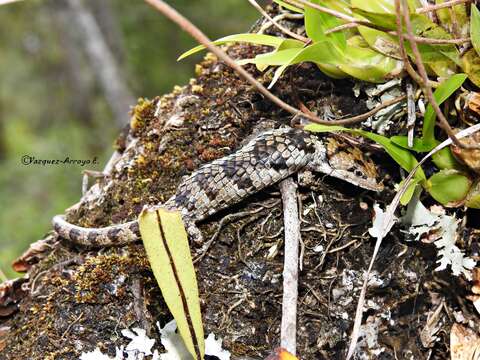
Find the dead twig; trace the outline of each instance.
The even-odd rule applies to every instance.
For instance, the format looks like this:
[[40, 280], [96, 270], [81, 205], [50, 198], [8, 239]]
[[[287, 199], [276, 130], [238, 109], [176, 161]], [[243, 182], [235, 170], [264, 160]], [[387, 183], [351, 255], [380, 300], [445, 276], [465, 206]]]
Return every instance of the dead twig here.
[[298, 284], [298, 271], [300, 232], [300, 226], [297, 197], [297, 186], [293, 179], [290, 177], [280, 182], [280, 189], [282, 196], [284, 214], [285, 242], [283, 280], [282, 321], [281, 319], [281, 346], [293, 354], [296, 354], [296, 338], [297, 316]]
[[436, 11], [437, 10], [449, 7], [453, 7], [453, 6], [465, 3], [472, 3], [472, 0], [452, 0], [439, 4], [435, 5], [431, 5], [424, 7], [418, 8], [416, 9], [416, 13], [418, 14]]
[[309, 39], [304, 37], [301, 35], [297, 34], [286, 28], [273, 19], [255, 0], [248, 0], [251, 5], [258, 11], [270, 22], [280, 30], [291, 37], [296, 39], [305, 43], [309, 43], [310, 41]]
[[415, 105], [415, 96], [413, 86], [411, 82], [408, 82], [406, 86], [407, 98], [407, 127], [408, 135], [407, 137], [408, 141], [408, 145], [410, 148], [413, 147], [414, 141], [414, 131], [416, 118]]
[[[429, 44], [434, 45], [446, 45], [448, 44], [459, 45], [472, 42], [470, 38], [463, 38], [445, 39], [425, 38], [427, 37], [413, 36], [417, 43]], [[357, 27], [361, 25], [365, 26], [367, 25], [359, 24], [354, 22], [352, 23], [348, 23], [337, 26], [325, 31], [325, 35], [351, 28]], [[397, 36], [398, 31], [386, 31], [388, 34]]]

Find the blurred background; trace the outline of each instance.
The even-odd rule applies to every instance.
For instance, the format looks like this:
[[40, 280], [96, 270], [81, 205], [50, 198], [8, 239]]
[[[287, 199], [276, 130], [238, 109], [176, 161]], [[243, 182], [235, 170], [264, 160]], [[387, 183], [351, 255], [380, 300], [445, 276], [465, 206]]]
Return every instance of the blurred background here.
[[[29, 244], [41, 238], [50, 228], [51, 217], [78, 201], [81, 195], [82, 169], [101, 170], [113, 151], [113, 144], [121, 126], [129, 121], [128, 110], [138, 97], [152, 98], [170, 91], [175, 84], [184, 85], [193, 75], [194, 65], [204, 54], [176, 63], [176, 57], [197, 44], [175, 25], [142, 1], [112, 0], [28, 0], [0, 6], [0, 281], [17, 276], [10, 268], [11, 262], [25, 250]], [[198, 26], [211, 38], [247, 31], [259, 16], [247, 0], [177, 0], [168, 2]], [[39, 159], [69, 159], [92, 160], [98, 158], [98, 165], [59, 165], [21, 164], [24, 156]]]

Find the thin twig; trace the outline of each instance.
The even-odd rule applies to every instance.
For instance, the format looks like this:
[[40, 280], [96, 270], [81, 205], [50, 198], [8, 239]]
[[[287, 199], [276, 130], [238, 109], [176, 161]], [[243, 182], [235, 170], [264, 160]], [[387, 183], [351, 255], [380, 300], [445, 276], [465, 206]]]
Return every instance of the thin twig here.
[[[444, 39], [440, 39], [421, 37], [417, 36], [413, 36], [413, 39], [418, 43], [428, 44], [435, 45], [446, 45], [450, 44], [455, 45], [459, 45], [472, 42], [470, 38], [464, 38]], [[396, 35], [399, 33], [391, 31], [388, 33], [392, 35]]]
[[349, 120], [347, 121], [351, 122], [360, 122], [365, 120], [372, 116], [381, 110], [392, 105], [400, 102], [406, 99], [406, 95], [402, 95], [389, 100], [382, 103], [373, 109], [365, 113], [355, 116], [339, 120], [332, 121], [331, 124], [335, 123], [336, 122]]
[[[430, 38], [417, 36], [414, 36], [415, 41], [418, 43], [428, 44], [435, 45], [449, 45], [447, 44], [459, 45], [472, 42], [470, 38], [441, 39]], [[360, 26], [369, 26], [364, 24], [359, 24], [356, 22], [348, 22], [350, 23], [343, 24], [327, 30], [325, 32], [326, 35], [336, 32]], [[397, 37], [398, 31], [387, 31], [386, 33], [393, 35]]]
[[352, 28], [358, 27], [360, 25], [356, 22], [350, 22], [332, 28], [325, 31], [325, 35], [327, 35], [336, 32], [341, 31]]
[[349, 125], [363, 121], [362, 117], [356, 116], [352, 118], [348, 118], [330, 121], [321, 119], [313, 114], [307, 114], [303, 113], [298, 109], [284, 102], [267, 89], [249, 73], [239, 65], [223, 51], [212, 43], [196, 26], [170, 6], [161, 0], [144, 0], [153, 7], [176, 23], [194, 38], [234, 70], [255, 88], [267, 98], [280, 107], [295, 116], [302, 116], [313, 122], [326, 125]]
[[[357, 305], [352, 333], [350, 337], [351, 339], [346, 359], [349, 360], [353, 356], [359, 336], [362, 319], [366, 293], [369, 276], [384, 237], [389, 233], [395, 222], [395, 218], [394, 214], [400, 202], [400, 200], [409, 186], [411, 181], [422, 164], [434, 154], [453, 143], [450, 137], [437, 146], [424, 157], [418, 163], [411, 171], [396, 194], [392, 202], [388, 205], [384, 215], [382, 224], [378, 228], [382, 229], [382, 233], [377, 235], [377, 239], [375, 245], [373, 255], [366, 273]], [[480, 130], [480, 124], [477, 124], [461, 131], [456, 135], [460, 139], [469, 136]]]
[[285, 248], [284, 255], [283, 284], [282, 316], [281, 323], [281, 346], [293, 354], [296, 354], [296, 339], [297, 317], [298, 283], [298, 272], [299, 246], [301, 234], [300, 233], [300, 224], [297, 199], [297, 186], [291, 177], [280, 182], [280, 189], [282, 196], [284, 219]]
[[470, 3], [473, 1], [471, 0], [452, 0], [444, 3], [439, 4], [435, 5], [430, 5], [426, 7], [418, 8], [416, 9], [416, 13], [418, 14], [435, 11], [443, 8], [452, 7], [459, 4], [466, 3]]
[[[425, 94], [427, 97], [429, 102], [437, 115], [439, 122], [439, 124], [452, 140], [454, 144], [462, 148], [466, 147], [465, 145], [459, 142], [433, 95], [432, 89], [429, 83], [428, 76], [420, 53], [416, 42], [414, 38], [412, 25], [410, 19], [408, 5], [406, 0], [402, 0], [402, 4], [403, 16], [407, 33], [407, 37], [410, 43], [412, 51], [414, 55], [417, 68], [422, 79], [421, 85]], [[397, 14], [398, 17], [401, 14]], [[397, 4], [399, 0], [396, 1]]]
[[404, 40], [404, 35], [402, 29], [403, 28], [402, 23], [401, 11], [400, 4], [400, 0], [395, 0], [395, 9], [397, 14], [396, 19], [397, 31], [399, 39], [399, 46], [400, 54], [404, 64], [405, 69], [413, 80], [421, 85], [422, 85], [423, 80], [419, 74], [414, 70], [410, 63], [407, 53], [405, 49]]
[[295, 33], [287, 28], [286, 28], [273, 19], [255, 0], [248, 0], [252, 6], [256, 9], [269, 21], [280, 30], [291, 37], [303, 42], [307, 43], [311, 41], [307, 38], [306, 38], [301, 35]]

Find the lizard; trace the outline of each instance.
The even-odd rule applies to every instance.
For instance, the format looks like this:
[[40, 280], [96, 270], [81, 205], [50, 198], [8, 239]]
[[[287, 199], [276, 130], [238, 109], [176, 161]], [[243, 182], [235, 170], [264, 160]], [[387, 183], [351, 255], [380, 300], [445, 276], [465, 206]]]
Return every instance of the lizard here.
[[[383, 184], [377, 182], [377, 172], [374, 164], [370, 159], [366, 159], [358, 147], [342, 146], [335, 138], [316, 134], [297, 128], [287, 127], [263, 131], [234, 153], [213, 161], [202, 166], [181, 181], [174, 195], [162, 205], [157, 205], [170, 210], [180, 210], [189, 235], [202, 237], [194, 223], [204, 220], [219, 211], [237, 203], [247, 197], [284, 179], [289, 176], [305, 169], [342, 179], [359, 187], [377, 192], [383, 190]], [[137, 241], [141, 237], [137, 220], [101, 228], [85, 228], [66, 222], [64, 215], [56, 215], [52, 221], [55, 232], [63, 238], [78, 244], [88, 246], [118, 246]]]

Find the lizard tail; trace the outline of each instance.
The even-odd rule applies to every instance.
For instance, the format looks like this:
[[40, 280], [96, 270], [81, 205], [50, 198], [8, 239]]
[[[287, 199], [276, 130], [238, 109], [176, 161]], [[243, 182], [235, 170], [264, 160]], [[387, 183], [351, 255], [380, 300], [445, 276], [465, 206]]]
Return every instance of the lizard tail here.
[[64, 215], [58, 215], [52, 218], [52, 224], [55, 231], [61, 237], [83, 246], [102, 247], [116, 245], [121, 245], [137, 241], [141, 237], [137, 220], [117, 225], [99, 228], [86, 228], [74, 225], [66, 221]]

